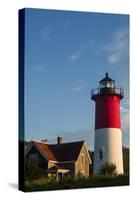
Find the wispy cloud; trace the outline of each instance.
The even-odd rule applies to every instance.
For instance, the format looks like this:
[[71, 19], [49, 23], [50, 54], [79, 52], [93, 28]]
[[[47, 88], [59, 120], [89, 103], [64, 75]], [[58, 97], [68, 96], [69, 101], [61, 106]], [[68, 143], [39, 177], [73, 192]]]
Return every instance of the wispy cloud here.
[[86, 53], [88, 54], [89, 53], [93, 51], [95, 47], [95, 42], [91, 40], [90, 42], [90, 39], [89, 38], [80, 42], [78, 48], [72, 53], [71, 54], [69, 57], [70, 60], [75, 61], [77, 60]]
[[50, 41], [51, 41], [51, 38], [50, 37], [53, 32], [53, 29], [49, 27], [47, 27], [43, 28], [40, 32], [40, 34], [43, 40]]
[[129, 103], [128, 99], [124, 102], [123, 102], [120, 108], [121, 110], [121, 122], [122, 130], [124, 134], [128, 134], [129, 136]]
[[128, 48], [129, 44], [128, 31], [127, 29], [122, 29], [124, 30], [118, 30], [113, 33], [111, 42], [108, 43], [103, 46], [105, 50], [106, 52], [107, 50], [108, 55], [107, 60], [109, 64], [115, 64], [120, 62], [124, 59], [128, 57]]
[[124, 114], [128, 112], [129, 110], [127, 107], [123, 106], [121, 106], [120, 109], [121, 109], [121, 113]]
[[122, 54], [118, 52], [115, 52], [111, 53], [108, 57], [108, 63], [110, 64], [114, 64], [119, 62], [122, 58]]
[[70, 60], [74, 60], [72, 61], [77, 60], [80, 56], [80, 52], [75, 52], [77, 53], [72, 53], [74, 54], [70, 55]]
[[72, 87], [70, 90], [73, 92], [79, 92], [83, 90], [85, 88], [82, 86], [75, 86], [77, 87]]
[[70, 23], [71, 25], [71, 20], [66, 20], [65, 22], [64, 20], [63, 26], [65, 27], [69, 27]]
[[124, 111], [121, 115], [121, 124], [124, 135], [126, 133], [130, 134], [129, 133], [129, 111], [124, 112], [126, 111]]
[[39, 66], [32, 67], [33, 70], [38, 72], [42, 72], [46, 69], [45, 68], [40, 66]]

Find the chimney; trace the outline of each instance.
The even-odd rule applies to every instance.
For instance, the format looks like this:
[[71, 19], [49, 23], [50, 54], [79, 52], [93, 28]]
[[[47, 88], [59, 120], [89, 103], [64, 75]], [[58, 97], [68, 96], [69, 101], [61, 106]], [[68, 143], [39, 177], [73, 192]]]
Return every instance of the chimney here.
[[63, 142], [63, 141], [62, 137], [57, 137], [57, 144], [62, 144]]

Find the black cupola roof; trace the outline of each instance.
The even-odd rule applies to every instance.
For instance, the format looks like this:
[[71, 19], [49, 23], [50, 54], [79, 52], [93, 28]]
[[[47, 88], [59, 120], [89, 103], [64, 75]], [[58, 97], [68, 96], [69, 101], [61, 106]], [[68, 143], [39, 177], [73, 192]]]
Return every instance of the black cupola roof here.
[[101, 81], [100, 79], [99, 83], [106, 82], [116, 82], [108, 76], [108, 74], [107, 72], [105, 76]]

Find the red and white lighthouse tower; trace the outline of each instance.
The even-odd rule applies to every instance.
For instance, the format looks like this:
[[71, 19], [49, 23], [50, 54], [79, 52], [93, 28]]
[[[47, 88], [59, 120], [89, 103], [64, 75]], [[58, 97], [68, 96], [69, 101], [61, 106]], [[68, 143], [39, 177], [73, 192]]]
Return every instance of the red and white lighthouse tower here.
[[120, 118], [120, 101], [123, 97], [124, 92], [123, 89], [115, 87], [115, 81], [111, 79], [106, 72], [106, 76], [99, 82], [100, 86], [96, 89], [91, 91], [91, 99], [95, 101], [95, 134], [94, 155], [94, 174], [98, 173], [101, 167], [105, 162], [112, 163], [116, 165], [116, 169], [118, 174], [123, 173], [123, 165], [122, 144], [122, 136]]

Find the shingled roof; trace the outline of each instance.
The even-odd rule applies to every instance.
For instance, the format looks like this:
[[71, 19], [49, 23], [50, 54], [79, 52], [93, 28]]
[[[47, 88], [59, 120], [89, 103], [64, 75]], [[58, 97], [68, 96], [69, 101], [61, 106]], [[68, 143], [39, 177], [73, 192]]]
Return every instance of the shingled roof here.
[[75, 161], [77, 160], [81, 149], [84, 143], [84, 141], [79, 141], [66, 143], [56, 144], [51, 144], [38, 141], [32, 141], [32, 146], [34, 145], [43, 156], [49, 161], [65, 162], [66, 161]]

